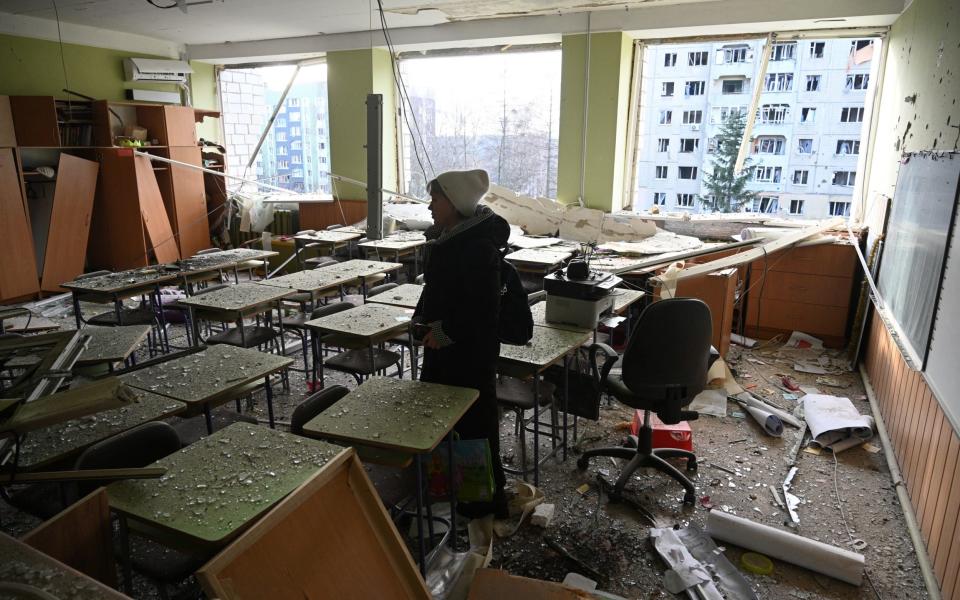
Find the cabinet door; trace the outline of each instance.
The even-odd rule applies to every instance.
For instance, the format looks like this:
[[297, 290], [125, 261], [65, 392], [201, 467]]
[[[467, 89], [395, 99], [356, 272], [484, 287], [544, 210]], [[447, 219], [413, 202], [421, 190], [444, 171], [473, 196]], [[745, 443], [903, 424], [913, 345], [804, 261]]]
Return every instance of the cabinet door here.
[[194, 109], [190, 107], [174, 106], [164, 106], [164, 113], [166, 141], [166, 145], [171, 146], [187, 146], [196, 147], [196, 125]]
[[22, 146], [45, 147], [57, 147], [61, 146], [57, 118], [57, 113], [54, 99], [50, 96], [10, 96], [10, 103], [18, 144]]
[[59, 284], [74, 279], [83, 272], [89, 236], [91, 218], [99, 168], [98, 163], [67, 154], [61, 154], [60, 158], [43, 268], [41, 287], [43, 291], [54, 292], [64, 291]]
[[9, 98], [6, 96], [0, 96], [0, 147], [11, 147], [16, 146], [16, 140], [12, 114]]
[[163, 199], [153, 169], [151, 161], [147, 158], [137, 155], [134, 160], [138, 193], [143, 224], [147, 232], [149, 245], [153, 249], [157, 262], [162, 263], [174, 262], [180, 259], [179, 252], [174, 234], [164, 206]]
[[88, 257], [92, 269], [123, 270], [147, 265], [146, 238], [139, 207], [136, 175], [132, 149], [106, 148], [99, 152], [100, 173], [89, 239]]
[[[181, 256], [188, 257], [211, 246], [203, 175], [201, 171], [171, 164], [170, 171], [176, 217], [176, 224]], [[169, 151], [171, 159], [201, 167], [201, 152], [199, 147], [171, 147]]]
[[13, 149], [0, 149], [0, 260], [4, 264], [0, 271], [0, 301], [21, 297], [37, 293], [39, 289], [33, 240], [29, 225], [21, 191], [20, 178], [16, 168]]

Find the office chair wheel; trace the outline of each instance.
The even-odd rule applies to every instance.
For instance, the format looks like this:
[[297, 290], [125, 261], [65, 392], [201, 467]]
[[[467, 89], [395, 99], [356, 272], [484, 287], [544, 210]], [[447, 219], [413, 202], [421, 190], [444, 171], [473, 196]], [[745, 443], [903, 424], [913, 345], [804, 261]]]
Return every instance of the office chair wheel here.
[[696, 473], [698, 470], [698, 464], [695, 459], [691, 459], [687, 461], [686, 471], [693, 473]]
[[577, 461], [577, 466], [580, 471], [585, 471], [588, 467], [589, 461], [589, 457], [585, 456], [580, 456]]
[[695, 494], [690, 492], [686, 492], [683, 499], [683, 504], [689, 506], [695, 506]]

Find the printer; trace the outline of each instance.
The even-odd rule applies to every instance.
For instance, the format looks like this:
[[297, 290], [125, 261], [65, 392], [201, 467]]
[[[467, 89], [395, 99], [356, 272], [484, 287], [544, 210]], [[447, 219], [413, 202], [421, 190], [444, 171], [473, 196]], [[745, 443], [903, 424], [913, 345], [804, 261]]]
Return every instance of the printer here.
[[609, 313], [612, 309], [613, 297], [610, 292], [623, 280], [612, 274], [591, 270], [587, 262], [580, 260], [573, 260], [566, 268], [547, 275], [544, 279], [544, 289], [547, 295], [545, 317], [547, 322], [572, 325], [588, 329], [595, 329], [602, 315]]

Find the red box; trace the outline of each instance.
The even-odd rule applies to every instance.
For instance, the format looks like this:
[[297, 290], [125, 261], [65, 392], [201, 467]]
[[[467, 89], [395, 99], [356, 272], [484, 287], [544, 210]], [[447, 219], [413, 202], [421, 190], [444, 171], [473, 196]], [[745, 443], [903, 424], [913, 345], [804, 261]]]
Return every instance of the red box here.
[[[693, 452], [692, 433], [688, 422], [682, 421], [675, 425], [668, 425], [663, 423], [654, 412], [650, 416], [651, 427], [653, 431], [652, 438], [652, 448], [675, 448]], [[643, 422], [643, 410], [636, 410], [631, 427], [631, 435], [638, 435]]]

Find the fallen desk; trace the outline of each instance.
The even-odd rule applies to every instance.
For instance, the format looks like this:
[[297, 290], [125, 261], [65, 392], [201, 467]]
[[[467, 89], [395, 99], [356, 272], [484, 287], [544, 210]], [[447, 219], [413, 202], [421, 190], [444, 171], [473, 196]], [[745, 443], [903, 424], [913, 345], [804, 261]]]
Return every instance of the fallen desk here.
[[[146, 524], [172, 545], [190, 552], [211, 552], [226, 545], [277, 502], [308, 479], [343, 449], [333, 445], [246, 423], [235, 423], [149, 466], [168, 468], [167, 474], [159, 479], [116, 482], [107, 487], [111, 508], [121, 516], [121, 542], [126, 541], [126, 519], [132, 519]], [[129, 574], [129, 549], [124, 547], [125, 571]]]
[[388, 305], [411, 309], [413, 309], [417, 307], [421, 295], [424, 289], [424, 285], [410, 284], [402, 284], [397, 287], [367, 299], [368, 303]]
[[227, 345], [215, 345], [197, 353], [155, 365], [123, 375], [120, 379], [129, 386], [163, 395], [187, 404], [186, 416], [192, 416], [202, 411], [205, 417], [208, 432], [212, 432], [211, 407], [223, 404], [250, 392], [254, 383], [263, 377], [266, 394], [270, 424], [273, 425], [272, 387], [269, 376], [286, 368], [294, 362], [290, 358]]
[[184, 412], [188, 406], [184, 403], [158, 394], [141, 390], [134, 390], [135, 400], [123, 406], [57, 423], [28, 433], [22, 439], [19, 453], [18, 468], [26, 470], [36, 470], [69, 460], [78, 455], [89, 446], [144, 423], [163, 419]]
[[[454, 426], [479, 397], [478, 390], [410, 380], [373, 377], [303, 426], [304, 434], [313, 437], [337, 440], [346, 444], [372, 447], [416, 455], [419, 554], [421, 573], [425, 573], [426, 565], [422, 520], [423, 510], [423, 455], [431, 453], [452, 431]], [[456, 492], [451, 489], [451, 515], [455, 515]], [[448, 446], [451, 471], [453, 467], [453, 443]], [[428, 514], [428, 524], [432, 541], [432, 515]], [[450, 481], [454, 481], [451, 472]]]
[[128, 597], [90, 577], [19, 541], [0, 532], [0, 555], [3, 559], [0, 563], [0, 582], [30, 586], [14, 590], [10, 589], [0, 591], [12, 593], [13, 598], [72, 598], [78, 600], [128, 599]]
[[113, 363], [124, 362], [133, 355], [136, 349], [148, 335], [151, 329], [150, 325], [131, 325], [129, 326], [105, 327], [89, 326], [82, 329], [82, 333], [90, 337], [87, 347], [75, 363], [76, 366], [86, 366], [105, 363], [113, 370]]
[[[539, 428], [539, 383], [540, 375], [551, 366], [562, 361], [566, 371], [567, 355], [577, 349], [591, 338], [592, 332], [587, 330], [571, 330], [535, 325], [532, 339], [528, 345], [521, 346], [502, 344], [497, 368], [503, 373], [524, 378], [533, 377], [534, 399], [533, 405], [534, 415], [534, 485], [539, 487]], [[564, 394], [562, 450], [565, 460], [567, 449], [567, 414], [568, 390], [565, 384]], [[527, 470], [525, 462], [523, 466], [524, 476]], [[553, 451], [545, 460], [556, 451], [556, 446]], [[521, 450], [525, 453], [525, 447]]]

